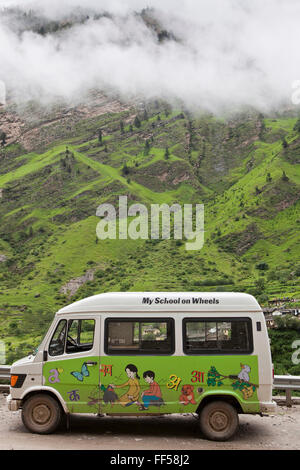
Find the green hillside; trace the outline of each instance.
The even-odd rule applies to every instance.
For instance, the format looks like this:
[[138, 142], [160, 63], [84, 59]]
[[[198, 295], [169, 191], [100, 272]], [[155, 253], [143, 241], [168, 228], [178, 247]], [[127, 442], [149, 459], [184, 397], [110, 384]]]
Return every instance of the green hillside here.
[[[58, 308], [85, 296], [108, 291], [192, 290], [197, 291], [245, 291], [255, 294], [263, 304], [277, 296], [300, 298], [300, 136], [295, 117], [265, 117], [253, 111], [222, 119], [206, 114], [195, 116], [181, 109], [173, 110], [163, 102], [154, 102], [140, 110], [130, 107], [120, 112], [108, 112], [66, 124], [41, 126], [37, 133], [36, 144], [28, 148], [22, 140], [9, 143], [0, 149], [0, 311], [0, 330], [9, 352], [7, 363], [23, 355], [38, 344]], [[205, 244], [200, 251], [186, 251], [184, 240], [98, 240], [96, 236], [96, 209], [101, 203], [110, 202], [117, 206], [119, 195], [127, 195], [130, 205], [137, 202], [146, 204], [201, 203], [205, 204]]]

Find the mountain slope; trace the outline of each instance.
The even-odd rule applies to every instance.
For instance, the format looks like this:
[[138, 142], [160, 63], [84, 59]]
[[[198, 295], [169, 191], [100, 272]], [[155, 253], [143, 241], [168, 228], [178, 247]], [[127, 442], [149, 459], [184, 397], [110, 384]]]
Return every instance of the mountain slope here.
[[[56, 109], [55, 119], [43, 114], [38, 115], [31, 130], [23, 127], [15, 138], [11, 138], [9, 121], [2, 115], [2, 124], [10, 138], [1, 149], [0, 202], [1, 229], [0, 234], [0, 329], [9, 351], [8, 363], [38, 343], [57, 309], [73, 300], [100, 292], [126, 290], [235, 290], [251, 292], [262, 302], [279, 295], [299, 298], [300, 253], [299, 244], [300, 203], [299, 134], [294, 128], [297, 119], [293, 117], [265, 117], [252, 111], [232, 117], [220, 118], [205, 114], [196, 117], [181, 109], [172, 110], [166, 103], [159, 101], [143, 105], [125, 104], [104, 98], [92, 109], [86, 106], [84, 114], [75, 107], [72, 112]], [[96, 235], [96, 209], [101, 203], [109, 202], [117, 206], [119, 195], [128, 195], [129, 204], [137, 202], [145, 204], [200, 203], [205, 204], [205, 244], [200, 251], [186, 251], [184, 240], [97, 240]]]

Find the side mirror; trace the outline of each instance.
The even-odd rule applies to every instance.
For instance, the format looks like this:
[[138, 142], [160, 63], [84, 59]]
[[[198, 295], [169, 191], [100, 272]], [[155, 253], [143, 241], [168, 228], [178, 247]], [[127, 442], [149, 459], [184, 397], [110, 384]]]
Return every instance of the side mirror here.
[[43, 353], [43, 361], [46, 362], [48, 358], [48, 354], [46, 350], [44, 350]]

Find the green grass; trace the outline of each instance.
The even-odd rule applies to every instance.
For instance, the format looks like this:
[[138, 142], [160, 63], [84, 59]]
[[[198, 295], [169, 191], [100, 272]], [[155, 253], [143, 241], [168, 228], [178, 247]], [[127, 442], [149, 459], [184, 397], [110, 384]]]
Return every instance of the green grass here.
[[[0, 254], [5, 254], [10, 262], [0, 263], [0, 326], [3, 338], [9, 346], [11, 359], [18, 357], [39, 341], [57, 309], [73, 300], [96, 293], [109, 291], [202, 290], [226, 290], [250, 292], [263, 299], [285, 296], [300, 297], [299, 277], [295, 274], [295, 268], [300, 265], [299, 235], [300, 217], [300, 167], [286, 158], [282, 145], [282, 135], [288, 140], [290, 152], [296, 154], [298, 137], [294, 130], [295, 118], [264, 119], [266, 129], [261, 138], [256, 137], [260, 118], [240, 118], [233, 122], [206, 116], [173, 120], [180, 112], [175, 110], [167, 118], [162, 111], [159, 127], [156, 110], [140, 128], [129, 132], [126, 124], [124, 136], [120, 134], [119, 121], [129, 116], [127, 112], [105, 115], [76, 123], [74, 135], [54, 142], [50, 148], [37, 152], [12, 156], [0, 178], [0, 187], [5, 191], [0, 206], [1, 221]], [[118, 195], [128, 195], [129, 204], [141, 202], [149, 208], [150, 204], [205, 203], [205, 242], [202, 251], [186, 252], [184, 243], [173, 240], [96, 240], [96, 227], [99, 220], [95, 214], [99, 203], [108, 202], [118, 205]], [[72, 279], [82, 276], [89, 268], [94, 270], [94, 280], [83, 284], [72, 299], [61, 293], [61, 288]], [[104, 132], [104, 145], [100, 146], [95, 136], [100, 127]], [[151, 135], [153, 139], [149, 152], [145, 152], [145, 140]], [[67, 146], [73, 157], [63, 166]], [[130, 169], [129, 175], [121, 175], [124, 161]], [[269, 267], [261, 272], [256, 266], [264, 261]], [[283, 170], [290, 179], [282, 181]], [[165, 159], [166, 146], [171, 154]], [[187, 149], [187, 134], [191, 140]], [[272, 179], [267, 181], [268, 172]], [[103, 150], [106, 143], [108, 152]]]

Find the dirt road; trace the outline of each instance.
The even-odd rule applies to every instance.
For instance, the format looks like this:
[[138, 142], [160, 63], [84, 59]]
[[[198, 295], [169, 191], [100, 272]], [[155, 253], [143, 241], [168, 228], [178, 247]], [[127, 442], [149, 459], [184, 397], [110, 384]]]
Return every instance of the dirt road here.
[[21, 412], [9, 412], [6, 407], [5, 396], [0, 393], [0, 449], [23, 449], [104, 450], [165, 450], [240, 449], [289, 449], [300, 450], [300, 406], [293, 406], [292, 408], [278, 407], [276, 414], [266, 417], [246, 415], [240, 417], [240, 428], [234, 439], [229, 442], [213, 442], [205, 440], [198, 431], [196, 419], [190, 415], [163, 417], [106, 417], [98, 418], [92, 415], [74, 415], [71, 420], [71, 430], [67, 432], [64, 427], [55, 435], [42, 436], [28, 433], [21, 422]]

